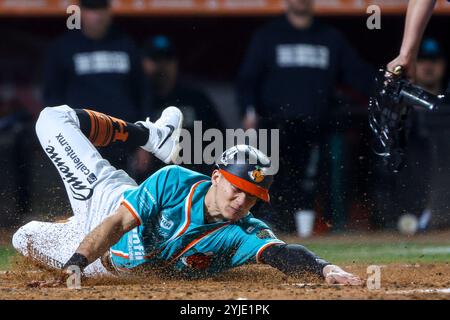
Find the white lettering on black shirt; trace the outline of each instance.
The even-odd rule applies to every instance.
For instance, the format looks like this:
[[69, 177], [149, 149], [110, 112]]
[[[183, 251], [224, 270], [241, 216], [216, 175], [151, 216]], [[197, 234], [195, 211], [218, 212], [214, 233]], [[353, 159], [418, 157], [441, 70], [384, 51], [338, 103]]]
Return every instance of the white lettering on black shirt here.
[[130, 60], [128, 55], [126, 52], [114, 51], [94, 51], [96, 52], [82, 53], [74, 54], [75, 72], [79, 75], [93, 74], [104, 73], [119, 73], [124, 74], [130, 72]]
[[276, 55], [277, 63], [279, 67], [309, 67], [314, 68], [327, 69], [329, 65], [329, 49], [325, 46], [320, 45], [300, 44], [281, 44], [276, 47]]

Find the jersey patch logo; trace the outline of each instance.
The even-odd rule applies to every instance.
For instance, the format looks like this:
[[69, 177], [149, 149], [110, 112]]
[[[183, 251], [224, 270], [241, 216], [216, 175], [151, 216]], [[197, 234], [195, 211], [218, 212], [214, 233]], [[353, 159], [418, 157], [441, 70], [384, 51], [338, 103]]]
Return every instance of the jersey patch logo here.
[[259, 231], [258, 231], [256, 235], [259, 239], [276, 239], [276, 237], [272, 231], [268, 229], [263, 229]]
[[168, 230], [172, 228], [174, 224], [174, 222], [170, 220], [169, 220], [165, 217], [162, 214], [161, 218], [160, 223], [161, 228]]
[[251, 226], [247, 228], [246, 231], [248, 233], [252, 233], [255, 229], [255, 227], [253, 226]]

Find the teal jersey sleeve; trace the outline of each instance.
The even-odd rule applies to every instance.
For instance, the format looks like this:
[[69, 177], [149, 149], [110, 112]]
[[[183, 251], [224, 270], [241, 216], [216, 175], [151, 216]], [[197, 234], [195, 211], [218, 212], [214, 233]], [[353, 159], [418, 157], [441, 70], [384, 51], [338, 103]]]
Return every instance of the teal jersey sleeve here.
[[234, 247], [233, 254], [231, 258], [231, 263], [233, 267], [239, 266], [246, 263], [259, 262], [259, 257], [265, 248], [271, 245], [284, 244], [284, 241], [278, 239], [269, 227], [263, 222], [251, 216], [249, 216], [243, 220], [243, 222], [239, 224], [239, 227], [236, 231], [235, 239], [237, 239], [237, 244], [232, 247]]
[[130, 212], [138, 222], [139, 226], [145, 224], [150, 218], [171, 204], [177, 202], [175, 198], [180, 195], [178, 191], [180, 179], [179, 178], [180, 168], [177, 166], [166, 166], [153, 174], [138, 187], [128, 190], [124, 193], [122, 203]]

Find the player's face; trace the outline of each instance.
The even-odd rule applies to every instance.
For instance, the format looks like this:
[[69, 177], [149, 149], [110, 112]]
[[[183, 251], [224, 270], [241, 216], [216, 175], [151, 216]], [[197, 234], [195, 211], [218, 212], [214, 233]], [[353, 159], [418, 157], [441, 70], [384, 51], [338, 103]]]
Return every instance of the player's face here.
[[214, 181], [216, 187], [215, 194], [216, 205], [220, 211], [223, 218], [227, 220], [236, 221], [244, 217], [255, 204], [257, 200], [257, 197], [251, 195], [239, 189], [226, 180], [220, 173], [216, 172], [213, 174], [213, 182], [214, 180], [214, 174], [218, 175], [217, 176], [215, 182]]
[[296, 15], [310, 15], [312, 14], [313, 6], [313, 0], [285, 0], [286, 6], [286, 10]]

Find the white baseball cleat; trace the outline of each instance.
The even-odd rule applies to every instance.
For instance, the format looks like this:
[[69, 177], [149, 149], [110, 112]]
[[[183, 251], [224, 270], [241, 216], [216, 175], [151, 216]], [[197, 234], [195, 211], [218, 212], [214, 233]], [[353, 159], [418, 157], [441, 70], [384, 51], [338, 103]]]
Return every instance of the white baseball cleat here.
[[150, 130], [149, 131], [149, 138], [146, 144], [140, 147], [154, 155], [159, 159], [167, 164], [172, 163], [176, 163], [179, 155], [180, 147], [179, 139], [183, 121], [183, 114], [177, 107], [171, 106], [163, 110], [160, 118], [156, 122], [152, 123], [148, 117], [145, 121], [139, 121], [135, 124], [139, 124]]

